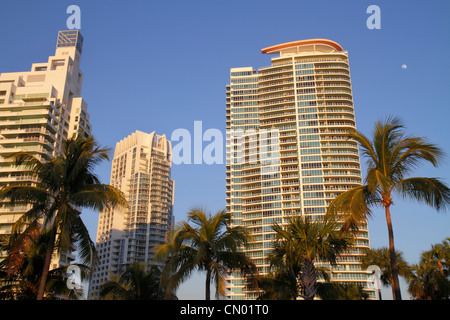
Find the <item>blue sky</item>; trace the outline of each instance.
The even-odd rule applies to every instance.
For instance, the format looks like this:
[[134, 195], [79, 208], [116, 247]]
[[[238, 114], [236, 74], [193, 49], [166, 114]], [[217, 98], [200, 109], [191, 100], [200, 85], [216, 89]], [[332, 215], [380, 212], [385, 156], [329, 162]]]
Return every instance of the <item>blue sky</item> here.
[[[82, 96], [87, 102], [94, 134], [100, 144], [114, 148], [116, 142], [137, 130], [170, 136], [175, 129], [183, 128], [193, 132], [194, 120], [203, 121], [203, 129], [216, 128], [225, 133], [225, 85], [229, 82], [229, 68], [252, 66], [256, 68], [270, 65], [270, 56], [261, 54], [261, 49], [279, 43], [312, 38], [326, 38], [338, 42], [349, 54], [356, 117], [358, 129], [369, 135], [375, 121], [391, 114], [401, 117], [409, 132], [427, 137], [450, 154], [449, 128], [450, 74], [449, 54], [450, 50], [450, 2], [438, 0], [424, 1], [378, 1], [374, 0], [326, 1], [255, 1], [82, 1], [9, 1], [2, 4], [0, 66], [0, 72], [28, 71], [32, 63], [47, 61], [48, 56], [53, 55], [58, 31], [66, 29], [67, 7], [76, 3], [81, 9], [81, 31], [85, 39], [81, 65], [84, 75]], [[416, 263], [422, 251], [450, 236], [450, 213], [437, 213], [432, 209], [397, 198], [392, 210], [396, 246], [410, 263]], [[214, 212], [225, 207], [225, 165], [174, 165], [172, 175], [176, 181], [175, 196], [175, 214], [177, 221], [182, 220], [191, 206], [200, 205]], [[387, 231], [383, 210], [376, 210], [374, 218], [369, 221], [371, 247], [387, 246]], [[438, 168], [427, 166], [415, 172], [415, 176], [441, 177], [450, 184], [450, 158]], [[193, 279], [179, 291], [180, 298], [203, 299], [203, 283]], [[366, 27], [367, 7], [374, 4], [381, 8], [381, 30], [371, 30]], [[98, 214], [89, 212], [83, 218], [95, 239]], [[98, 167], [98, 173], [104, 182], [109, 182], [110, 162]]]

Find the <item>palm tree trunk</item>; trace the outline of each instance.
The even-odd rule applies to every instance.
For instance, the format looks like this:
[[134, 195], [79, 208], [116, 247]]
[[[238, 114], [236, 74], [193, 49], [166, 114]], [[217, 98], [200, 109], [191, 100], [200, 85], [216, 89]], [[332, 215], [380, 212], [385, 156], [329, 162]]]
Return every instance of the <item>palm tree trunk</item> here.
[[390, 212], [390, 204], [385, 207], [385, 212], [388, 230], [389, 240], [389, 250], [390, 260], [392, 275], [392, 288], [393, 300], [401, 300], [401, 295], [398, 276], [398, 265], [396, 259], [394, 243], [394, 237], [392, 224]]
[[43, 300], [48, 275], [50, 267], [51, 260], [53, 255], [54, 248], [56, 236], [56, 230], [52, 229], [51, 234], [46, 252], [43, 269], [42, 272], [39, 284], [38, 291], [37, 300]]
[[211, 275], [211, 271], [209, 270], [207, 270], [205, 286], [205, 300], [210, 300], [210, 287]]
[[303, 293], [302, 297], [306, 300], [313, 300], [317, 290], [317, 282], [315, 268], [314, 264], [311, 258], [307, 257], [305, 257], [303, 261], [301, 280], [303, 289]]

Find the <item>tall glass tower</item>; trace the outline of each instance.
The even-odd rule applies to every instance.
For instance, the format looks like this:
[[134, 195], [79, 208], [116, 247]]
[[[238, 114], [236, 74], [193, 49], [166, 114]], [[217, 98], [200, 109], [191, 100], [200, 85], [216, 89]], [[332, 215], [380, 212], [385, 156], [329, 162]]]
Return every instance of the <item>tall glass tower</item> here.
[[173, 212], [174, 182], [171, 178], [171, 167], [172, 151], [171, 142], [163, 135], [158, 135], [153, 132], [149, 134], [140, 131], [136, 131], [116, 144], [111, 171], [110, 184], [124, 192], [128, 199], [129, 208], [104, 209], [99, 216], [96, 246], [100, 261], [96, 267], [91, 278], [89, 293], [90, 298], [94, 298], [98, 294], [101, 284], [110, 279], [111, 273], [120, 274], [126, 265], [136, 262], [152, 265], [154, 256], [154, 247], [165, 242], [166, 236], [173, 226]]
[[[59, 32], [54, 56], [49, 56], [47, 62], [32, 64], [31, 70], [22, 72], [0, 73], [0, 187], [7, 185], [32, 185], [36, 182], [27, 168], [15, 166], [8, 156], [19, 151], [24, 151], [32, 153], [42, 161], [48, 161], [61, 151], [62, 144], [69, 138], [79, 136], [88, 137], [91, 133], [91, 127], [87, 110], [87, 104], [81, 96], [83, 74], [80, 68], [83, 38], [79, 30], [67, 30]], [[0, 207], [0, 234], [9, 234], [13, 225], [24, 213], [31, 209], [31, 205], [26, 203], [15, 203], [1, 202]], [[65, 252], [60, 255], [55, 254], [51, 264], [52, 269], [64, 265], [70, 264], [75, 258], [71, 252]]]
[[[273, 232], [271, 226], [275, 223], [284, 224], [290, 216], [304, 215], [317, 222], [322, 219], [330, 202], [339, 194], [362, 183], [359, 152], [357, 142], [347, 140], [345, 134], [347, 129], [356, 128], [348, 55], [338, 43], [324, 39], [312, 39], [285, 43], [262, 49], [262, 54], [274, 54], [270, 66], [259, 68], [257, 72], [251, 67], [230, 69], [230, 84], [226, 86], [227, 170], [227, 209], [232, 214], [232, 224], [247, 227], [254, 239], [244, 251], [255, 262], [261, 275], [269, 272], [268, 254], [272, 249]], [[321, 262], [317, 264], [331, 269], [331, 280], [343, 283], [355, 283], [365, 287], [368, 280], [368, 272], [361, 270], [359, 259], [364, 249], [369, 248], [369, 232], [366, 224], [360, 228], [354, 247], [338, 258], [337, 265], [331, 265]], [[257, 299], [259, 292], [248, 289], [239, 273], [232, 272], [228, 282], [228, 298], [233, 299]], [[373, 290], [367, 290], [374, 297]]]

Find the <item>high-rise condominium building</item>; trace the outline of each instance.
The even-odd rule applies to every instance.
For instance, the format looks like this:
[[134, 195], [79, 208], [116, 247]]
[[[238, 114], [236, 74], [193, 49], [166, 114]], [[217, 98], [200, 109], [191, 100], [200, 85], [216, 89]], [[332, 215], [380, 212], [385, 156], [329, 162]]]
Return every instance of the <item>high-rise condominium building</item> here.
[[[0, 187], [7, 185], [30, 184], [34, 183], [33, 179], [27, 169], [15, 166], [7, 156], [19, 151], [26, 151], [34, 154], [44, 161], [53, 158], [61, 149], [62, 143], [69, 138], [78, 136], [90, 136], [91, 128], [87, 111], [87, 103], [80, 97], [82, 85], [83, 75], [80, 69], [80, 64], [83, 42], [83, 38], [78, 30], [59, 31], [56, 48], [55, 55], [49, 57], [47, 62], [31, 64], [31, 71], [7, 73], [0, 73]], [[0, 206], [0, 234], [8, 234], [11, 230], [12, 226], [23, 213], [30, 209], [30, 205], [25, 204], [14, 204], [3, 202]], [[51, 267], [68, 264], [74, 259], [73, 254], [65, 254], [61, 256], [54, 256]]]
[[[285, 43], [262, 49], [263, 54], [277, 54], [271, 58], [271, 65], [255, 70], [251, 67], [235, 68], [230, 69], [230, 84], [226, 86], [227, 170], [227, 208], [232, 216], [232, 225], [247, 227], [254, 239], [244, 250], [257, 266], [261, 276], [269, 272], [268, 254], [271, 250], [274, 233], [271, 227], [274, 223], [285, 224], [289, 217], [301, 215], [318, 222], [322, 219], [330, 202], [339, 194], [362, 183], [359, 152], [357, 142], [347, 140], [345, 134], [347, 129], [356, 127], [348, 55], [338, 43], [323, 38]], [[318, 266], [328, 267], [331, 271], [331, 280], [343, 283], [353, 283], [365, 286], [369, 274], [361, 269], [359, 259], [363, 249], [369, 248], [369, 233], [366, 225], [361, 228], [353, 248], [340, 256], [335, 266], [319, 261]], [[255, 299], [259, 293], [247, 288], [239, 273], [233, 271], [228, 283], [228, 296], [232, 299]]]
[[120, 274], [129, 263], [138, 262], [152, 265], [154, 256], [154, 247], [165, 242], [165, 237], [173, 226], [173, 214], [174, 182], [171, 178], [171, 159], [172, 149], [171, 142], [163, 135], [158, 135], [153, 132], [149, 134], [137, 131], [116, 144], [111, 172], [110, 184], [124, 192], [128, 199], [129, 204], [128, 208], [107, 209], [101, 212], [99, 216], [96, 246], [100, 261], [92, 275], [89, 292], [89, 298], [96, 298], [102, 283], [108, 280], [111, 274]]

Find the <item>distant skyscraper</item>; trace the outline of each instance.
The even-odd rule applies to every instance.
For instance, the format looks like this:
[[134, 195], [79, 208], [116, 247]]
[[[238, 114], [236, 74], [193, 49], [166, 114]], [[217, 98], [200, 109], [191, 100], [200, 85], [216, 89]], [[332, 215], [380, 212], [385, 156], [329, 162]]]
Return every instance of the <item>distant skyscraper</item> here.
[[[33, 179], [28, 171], [23, 168], [17, 167], [6, 157], [18, 151], [27, 151], [33, 153], [42, 160], [48, 160], [54, 157], [61, 149], [62, 143], [69, 138], [78, 136], [90, 136], [91, 129], [85, 101], [80, 97], [83, 77], [80, 66], [83, 38], [79, 31], [75, 30], [59, 31], [55, 54], [49, 57], [47, 62], [31, 64], [31, 71], [7, 73], [0, 73], [0, 187], [7, 185], [30, 184], [34, 183]], [[12, 226], [22, 214], [32, 207], [27, 204], [14, 204], [3, 202], [0, 206], [0, 234], [10, 233]], [[55, 255], [50, 268], [68, 264], [75, 258], [72, 254], [65, 254], [60, 257]]]
[[89, 291], [90, 299], [98, 294], [101, 284], [109, 279], [111, 273], [121, 273], [126, 265], [135, 262], [151, 264], [154, 257], [153, 247], [165, 243], [165, 237], [173, 226], [173, 216], [174, 182], [171, 178], [171, 159], [172, 148], [171, 143], [164, 135], [160, 136], [153, 132], [149, 134], [137, 131], [116, 144], [112, 166], [110, 184], [124, 192], [128, 199], [130, 206], [126, 209], [107, 209], [101, 212], [99, 216], [96, 246], [100, 261], [92, 276]]
[[[285, 224], [289, 217], [300, 215], [307, 216], [315, 221], [322, 219], [330, 202], [339, 194], [362, 183], [358, 146], [356, 142], [347, 140], [345, 133], [347, 129], [356, 127], [352, 94], [348, 55], [338, 43], [323, 38], [285, 43], [262, 49], [263, 54], [279, 54], [271, 59], [272, 64], [257, 71], [251, 67], [235, 68], [230, 69], [230, 83], [227, 87], [226, 104], [227, 151], [227, 208], [232, 216], [232, 225], [247, 227], [254, 239], [245, 251], [254, 261], [263, 276], [269, 272], [268, 254], [271, 250], [274, 233], [271, 228], [274, 223]], [[367, 225], [361, 228], [353, 248], [338, 258], [337, 265], [331, 266], [322, 261], [316, 265], [331, 268], [331, 281], [360, 284], [365, 287], [368, 277], [367, 272], [361, 270], [359, 259], [363, 249], [369, 248], [369, 235]], [[259, 293], [255, 291], [249, 291], [239, 273], [233, 272], [228, 283], [228, 296], [232, 299], [256, 299]]]

